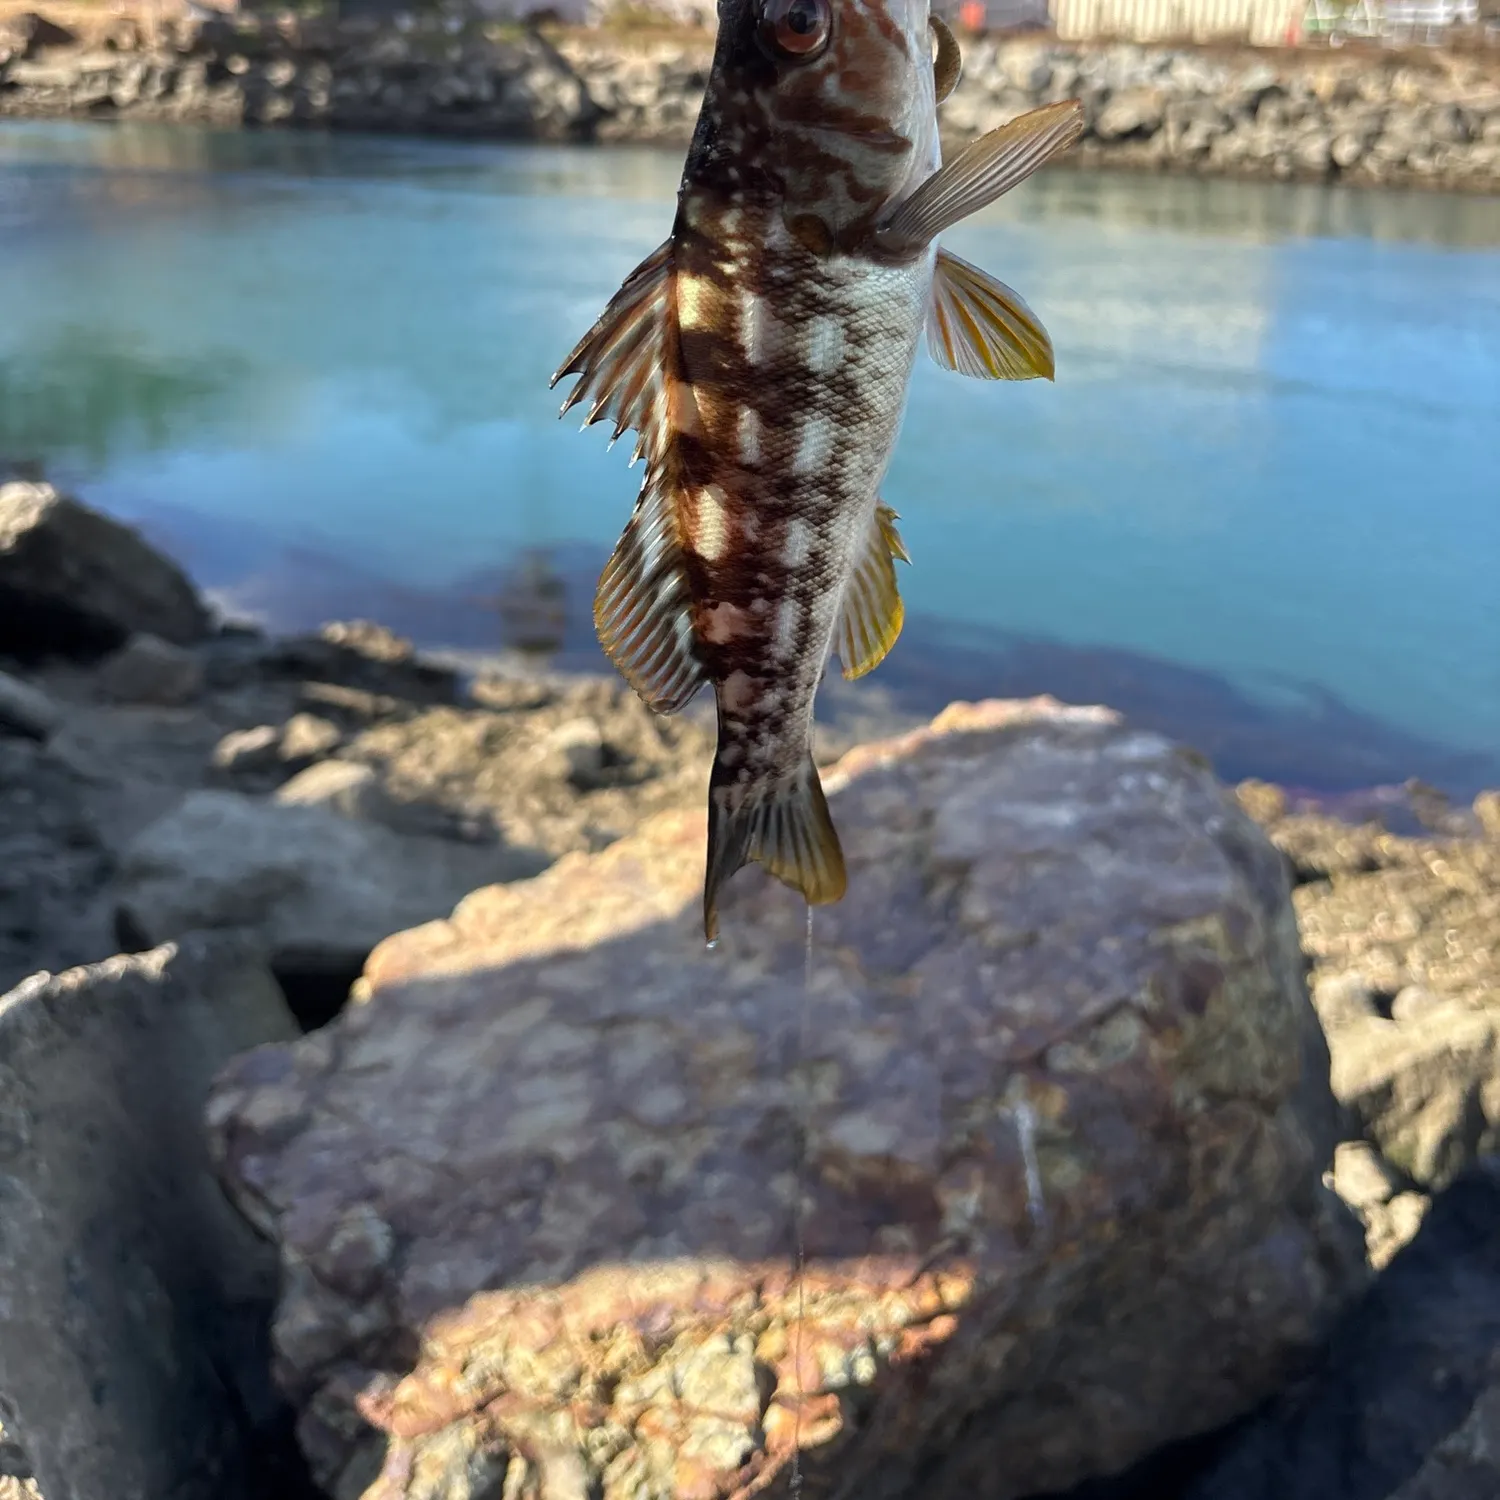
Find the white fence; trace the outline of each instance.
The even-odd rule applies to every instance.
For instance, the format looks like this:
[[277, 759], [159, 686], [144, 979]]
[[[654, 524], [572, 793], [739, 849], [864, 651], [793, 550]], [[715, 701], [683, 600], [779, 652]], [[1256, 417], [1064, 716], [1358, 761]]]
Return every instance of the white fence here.
[[1053, 0], [1052, 13], [1057, 35], [1064, 40], [1085, 40], [1108, 37], [1145, 42], [1187, 40], [1204, 42], [1221, 39], [1249, 40], [1253, 45], [1276, 46], [1296, 38], [1308, 0]]

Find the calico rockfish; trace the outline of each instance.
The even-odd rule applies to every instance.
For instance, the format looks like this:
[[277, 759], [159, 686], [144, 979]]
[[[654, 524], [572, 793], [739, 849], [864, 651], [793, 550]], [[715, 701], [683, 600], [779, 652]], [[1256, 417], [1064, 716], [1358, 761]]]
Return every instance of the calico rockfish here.
[[893, 561], [909, 560], [880, 494], [923, 329], [939, 365], [985, 379], [1052, 378], [1054, 357], [1045, 331], [1017, 293], [935, 244], [938, 234], [996, 199], [1082, 133], [1077, 100], [1043, 107], [991, 132], [942, 165], [935, 111], [959, 79], [958, 45], [924, 0], [721, 0], [715, 58], [683, 175], [671, 236], [634, 270], [552, 380], [580, 376], [562, 411], [588, 401], [587, 420], [636, 431], [646, 474], [633, 514], [599, 582], [593, 617], [604, 651], [641, 698], [659, 713], [679, 711], [706, 682], [717, 694], [718, 744], [711, 775], [704, 922], [711, 942], [724, 882], [752, 860], [817, 904], [839, 900], [847, 886], [844, 861], [811, 752], [814, 697], [832, 648], [850, 679], [872, 670], [892, 647], [903, 621]]

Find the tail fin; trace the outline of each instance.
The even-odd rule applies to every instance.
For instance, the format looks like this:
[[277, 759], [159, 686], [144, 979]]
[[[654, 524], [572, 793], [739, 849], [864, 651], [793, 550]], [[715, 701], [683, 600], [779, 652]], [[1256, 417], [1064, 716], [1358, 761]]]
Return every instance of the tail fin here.
[[800, 892], [810, 905], [837, 902], [848, 886], [843, 853], [811, 753], [794, 777], [759, 788], [716, 782], [710, 789], [707, 867], [704, 896], [705, 937], [711, 943], [717, 936], [717, 901], [728, 879], [748, 862], [760, 863], [773, 876]]

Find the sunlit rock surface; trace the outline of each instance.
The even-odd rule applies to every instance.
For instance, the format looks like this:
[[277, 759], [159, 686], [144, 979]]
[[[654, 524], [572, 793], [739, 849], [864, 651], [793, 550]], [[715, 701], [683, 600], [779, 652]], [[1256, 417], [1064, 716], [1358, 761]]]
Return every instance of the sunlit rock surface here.
[[[222, 1077], [208, 1114], [222, 1177], [241, 1208], [280, 1243], [285, 1282], [274, 1334], [279, 1379], [302, 1409], [301, 1438], [319, 1476], [339, 1497], [708, 1497], [788, 1494], [798, 1444], [804, 1494], [1007, 1500], [1117, 1468], [1168, 1439], [1219, 1424], [1277, 1388], [1364, 1271], [1359, 1226], [1321, 1181], [1336, 1138], [1327, 1056], [1307, 995], [1282, 858], [1194, 758], [1099, 711], [1041, 702], [955, 705], [926, 730], [852, 752], [827, 781], [851, 868], [848, 898], [817, 912], [805, 993], [805, 909], [755, 870], [732, 883], [716, 952], [701, 943], [702, 813], [668, 811], [597, 855], [568, 855], [535, 881], [478, 890], [449, 919], [392, 937], [370, 957], [359, 1003], [321, 1033], [240, 1057]], [[799, 1182], [807, 1277], [795, 1276]]]

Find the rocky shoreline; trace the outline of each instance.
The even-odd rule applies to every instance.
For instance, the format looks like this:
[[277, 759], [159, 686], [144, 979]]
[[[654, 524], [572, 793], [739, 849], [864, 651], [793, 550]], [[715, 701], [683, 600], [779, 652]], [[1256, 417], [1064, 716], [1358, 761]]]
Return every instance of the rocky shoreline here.
[[[691, 943], [711, 728], [700, 718], [656, 720], [613, 679], [457, 672], [368, 623], [281, 639], [215, 623], [182, 572], [125, 529], [38, 483], [0, 486], [0, 993], [0, 1179], [10, 1231], [0, 1245], [0, 1496], [45, 1493], [50, 1471], [79, 1499], [419, 1499], [507, 1493], [708, 1496], [731, 1470], [784, 1485], [788, 1318], [773, 1278], [741, 1286], [709, 1251], [777, 1264], [784, 1040], [775, 1018], [802, 959], [800, 916], [773, 886], [744, 878], [718, 955]], [[1199, 759], [1100, 710], [1041, 701], [963, 705], [874, 746], [822, 746], [858, 889], [819, 920], [817, 1065], [843, 1080], [821, 1107], [810, 1328], [830, 1394], [805, 1413], [812, 1492], [866, 1464], [884, 1487], [923, 1464], [922, 1493], [972, 1494], [1002, 1420], [1017, 1496], [1082, 1480], [1075, 1500], [1459, 1500], [1495, 1492], [1500, 1275], [1500, 792], [1459, 808], [1415, 791], [1401, 810], [1420, 836], [1293, 809], [1280, 789], [1252, 781], [1223, 797]], [[972, 1257], [900, 1291], [840, 1257], [870, 1231], [895, 1259], [930, 1232], [928, 1194]], [[693, 1277], [612, 1290], [587, 1263], [596, 1254], [691, 1258]], [[592, 1351], [583, 1364], [555, 1361], [557, 1317]], [[1034, 1149], [1018, 1133], [1018, 1077], [1039, 1123]], [[902, 1384], [918, 1349], [942, 1378]], [[537, 1279], [564, 1288], [557, 1303], [524, 1292]], [[905, 1446], [881, 1448], [879, 1406]], [[1021, 1168], [1036, 1149], [1041, 1208]], [[1239, 1426], [1201, 1434], [1271, 1398]]]
[[[0, 22], [0, 117], [60, 117], [385, 131], [540, 141], [686, 143], [704, 86], [711, 46], [705, 32], [518, 29], [496, 26], [454, 10], [420, 18], [401, 28], [303, 19], [190, 22], [149, 27], [125, 15], [62, 27], [34, 12]], [[1419, 49], [1403, 53], [1351, 45], [1338, 53], [1123, 44], [1073, 45], [1042, 37], [978, 39], [965, 44], [965, 76], [941, 116], [946, 134], [956, 145], [1036, 105], [1076, 95], [1086, 104], [1088, 129], [1069, 164], [1372, 185], [1413, 184], [1485, 192], [1500, 190], [1500, 66], [1493, 57]]]

